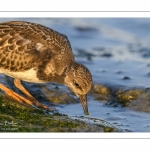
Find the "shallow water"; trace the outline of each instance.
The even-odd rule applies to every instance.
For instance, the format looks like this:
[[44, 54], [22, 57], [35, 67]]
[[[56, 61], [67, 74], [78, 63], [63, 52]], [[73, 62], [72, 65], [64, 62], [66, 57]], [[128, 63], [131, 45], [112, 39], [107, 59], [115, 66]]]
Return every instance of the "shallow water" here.
[[[150, 18], [144, 18], [143, 19], [137, 18], [98, 18], [84, 18], [86, 19], [78, 18], [63, 18], [59, 19], [49, 18], [41, 19], [35, 18], [29, 19], [31, 18], [1, 18], [0, 22], [15, 20], [29, 21], [39, 23], [49, 27], [67, 35], [71, 43], [74, 54], [77, 61], [82, 63], [88, 67], [92, 74], [93, 78], [93, 82], [112, 86], [116, 87], [117, 86], [123, 87], [127, 89], [133, 87], [141, 87], [146, 88], [150, 86], [150, 41]], [[90, 97], [88, 99], [90, 117], [99, 118], [107, 121], [123, 129], [126, 129], [135, 132], [150, 132], [150, 124], [149, 113], [139, 112], [132, 111], [127, 108], [119, 107], [113, 108], [115, 107], [108, 106], [102, 101], [97, 101]], [[70, 104], [68, 105], [60, 105], [60, 107], [57, 107], [60, 111], [69, 115], [70, 116], [84, 116], [81, 104]], [[123, 78], [127, 77], [126, 80]]]
[[[106, 106], [103, 102], [96, 101], [96, 100], [94, 101], [90, 99], [88, 102], [89, 107], [89, 111], [90, 115], [84, 117], [89, 117], [89, 122], [90, 120], [90, 118], [98, 118], [106, 121], [118, 128], [121, 128], [123, 131], [128, 132], [149, 132], [150, 130], [150, 122], [149, 113], [139, 112], [132, 111], [126, 108], [117, 107], [113, 108], [115, 107]], [[67, 115], [71, 116], [75, 116], [77, 117], [84, 116], [82, 108], [83, 107], [79, 104], [73, 104], [71, 105], [62, 105], [59, 107], [56, 108], [60, 110], [61, 113], [69, 114]]]

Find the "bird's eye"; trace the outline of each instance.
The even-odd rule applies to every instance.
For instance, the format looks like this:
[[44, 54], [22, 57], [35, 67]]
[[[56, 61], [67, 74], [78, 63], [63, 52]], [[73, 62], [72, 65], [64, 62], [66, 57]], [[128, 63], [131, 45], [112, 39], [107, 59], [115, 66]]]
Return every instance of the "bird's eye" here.
[[78, 87], [79, 87], [79, 84], [76, 82], [74, 82], [75, 86]]

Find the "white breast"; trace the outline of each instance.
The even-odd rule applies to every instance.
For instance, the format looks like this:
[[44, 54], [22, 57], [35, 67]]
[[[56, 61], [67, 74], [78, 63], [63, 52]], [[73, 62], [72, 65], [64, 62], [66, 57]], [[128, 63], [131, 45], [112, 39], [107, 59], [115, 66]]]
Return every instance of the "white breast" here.
[[17, 78], [24, 81], [31, 82], [39, 83], [43, 83], [43, 81], [39, 80], [37, 77], [36, 71], [34, 69], [26, 70], [28, 71], [16, 72], [12, 72], [8, 70], [2, 69], [0, 69], [0, 73], [7, 75], [14, 78]]

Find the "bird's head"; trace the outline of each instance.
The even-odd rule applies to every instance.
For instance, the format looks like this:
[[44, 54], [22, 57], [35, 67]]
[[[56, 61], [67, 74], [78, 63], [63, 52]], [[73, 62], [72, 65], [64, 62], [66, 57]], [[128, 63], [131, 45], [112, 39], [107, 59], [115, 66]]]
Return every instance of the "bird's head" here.
[[90, 71], [84, 66], [80, 64], [74, 62], [72, 63], [68, 67], [66, 71], [66, 75], [64, 81], [66, 86], [68, 86], [71, 90], [72, 91], [79, 97], [81, 103], [85, 114], [87, 115], [90, 113], [88, 113], [87, 96], [88, 91], [91, 89], [92, 83], [92, 77]]

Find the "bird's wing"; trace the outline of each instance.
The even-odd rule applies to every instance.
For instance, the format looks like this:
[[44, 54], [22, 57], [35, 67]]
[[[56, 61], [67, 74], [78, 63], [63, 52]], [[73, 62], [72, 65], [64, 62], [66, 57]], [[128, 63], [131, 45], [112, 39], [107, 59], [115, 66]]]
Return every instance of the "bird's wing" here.
[[62, 55], [63, 57], [63, 53], [71, 59], [74, 59], [71, 49], [70, 43], [69, 42], [66, 36], [46, 27], [42, 26], [41, 25], [27, 22], [8, 22], [4, 23], [0, 23], [0, 68], [8, 69], [12, 71], [16, 71], [27, 70], [35, 66], [37, 61], [42, 63], [42, 61], [47, 61], [50, 59], [51, 55], [58, 56], [58, 60]]
[[13, 22], [9, 23], [6, 23], [0, 24], [0, 68], [12, 70], [10, 71], [21, 71], [31, 69], [35, 64], [38, 60], [36, 60], [40, 57], [40, 53], [46, 49], [47, 47], [46, 43], [42, 38], [41, 40], [41, 35], [36, 35], [36, 29], [35, 31], [31, 28], [27, 24], [19, 22]]

